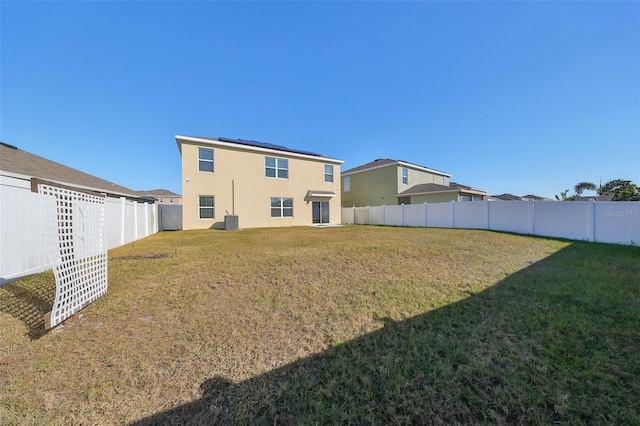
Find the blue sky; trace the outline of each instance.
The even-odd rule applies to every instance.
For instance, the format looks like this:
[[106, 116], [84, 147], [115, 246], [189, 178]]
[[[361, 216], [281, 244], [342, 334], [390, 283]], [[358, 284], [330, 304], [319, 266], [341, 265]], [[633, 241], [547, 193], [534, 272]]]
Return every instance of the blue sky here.
[[625, 177], [640, 185], [640, 2], [64, 2], [1, 2], [0, 7], [0, 139], [20, 148], [133, 189], [164, 188], [181, 193], [180, 157], [174, 134], [252, 139], [319, 153], [344, 160], [343, 170], [380, 158], [400, 159], [451, 173], [453, 181], [499, 193], [555, 195], [583, 180], [596, 182]]

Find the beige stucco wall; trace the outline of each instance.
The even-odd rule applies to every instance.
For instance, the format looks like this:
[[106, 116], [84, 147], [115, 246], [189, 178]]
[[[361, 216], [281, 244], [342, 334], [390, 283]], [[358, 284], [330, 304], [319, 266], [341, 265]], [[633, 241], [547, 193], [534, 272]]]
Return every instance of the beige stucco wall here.
[[[323, 158], [314, 159], [302, 158], [282, 152], [264, 152], [254, 151], [249, 147], [234, 148], [230, 147], [213, 146], [206, 143], [188, 142], [183, 141], [181, 146], [182, 166], [183, 229], [224, 228], [225, 210], [238, 216], [240, 228], [292, 226], [312, 225], [312, 201], [328, 201], [330, 209], [330, 223], [337, 224], [341, 223], [340, 178], [340, 161]], [[288, 159], [288, 179], [280, 179], [265, 177], [265, 160], [266, 156]], [[281, 218], [270, 217], [271, 197], [280, 197], [293, 198], [293, 217]], [[214, 149], [214, 173], [198, 171], [198, 147]], [[214, 219], [199, 219], [199, 209], [198, 200], [199, 195], [215, 197]], [[337, 195], [332, 198], [307, 199], [308, 190], [325, 191], [332, 191]], [[324, 164], [332, 164], [334, 168], [334, 182], [324, 182]]]

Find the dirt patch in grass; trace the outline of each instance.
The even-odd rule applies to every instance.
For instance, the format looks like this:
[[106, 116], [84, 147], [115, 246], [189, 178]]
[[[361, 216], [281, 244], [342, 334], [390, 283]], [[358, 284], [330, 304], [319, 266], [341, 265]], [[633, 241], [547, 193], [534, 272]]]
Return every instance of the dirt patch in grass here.
[[[83, 310], [81, 320], [33, 340], [26, 318], [7, 308], [0, 309], [0, 423], [106, 424], [121, 423], [159, 424], [263, 423], [276, 424], [379, 423], [384, 424], [435, 423], [632, 423], [639, 415], [635, 397], [639, 393], [640, 313], [640, 252], [637, 248], [561, 241], [479, 231], [350, 226], [337, 228], [301, 228], [246, 230], [232, 233], [212, 230], [163, 233], [110, 252], [109, 293]], [[8, 285], [29, 288], [31, 282], [54, 280], [52, 275], [43, 274]], [[16, 295], [15, 289], [0, 287], [0, 305]]]

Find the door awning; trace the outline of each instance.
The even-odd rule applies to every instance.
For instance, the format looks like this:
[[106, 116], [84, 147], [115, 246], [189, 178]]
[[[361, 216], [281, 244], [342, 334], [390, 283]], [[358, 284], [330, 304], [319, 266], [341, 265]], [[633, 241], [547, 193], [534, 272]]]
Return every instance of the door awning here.
[[311, 190], [309, 190], [307, 194], [308, 197], [325, 198], [331, 198], [336, 196], [336, 193], [331, 191]]

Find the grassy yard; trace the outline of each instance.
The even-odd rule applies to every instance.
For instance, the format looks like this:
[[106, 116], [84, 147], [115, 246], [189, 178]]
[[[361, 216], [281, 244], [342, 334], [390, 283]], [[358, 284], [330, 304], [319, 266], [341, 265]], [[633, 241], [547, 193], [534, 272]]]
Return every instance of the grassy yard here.
[[639, 424], [640, 415], [640, 248], [555, 240], [480, 231], [350, 226], [337, 228], [309, 228], [168, 232], [110, 251], [108, 294], [84, 309], [78, 322], [43, 333], [42, 315], [51, 308], [54, 284], [52, 272], [40, 274], [0, 287], [0, 424], [210, 424], [214, 423], [267, 424], [549, 424]]

